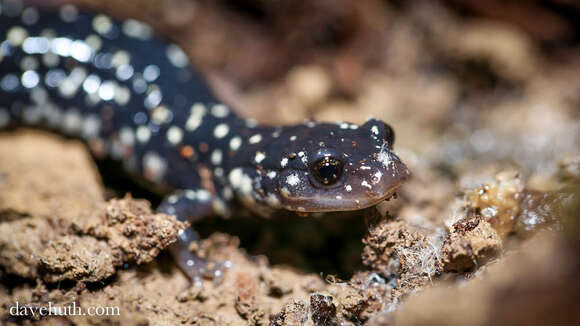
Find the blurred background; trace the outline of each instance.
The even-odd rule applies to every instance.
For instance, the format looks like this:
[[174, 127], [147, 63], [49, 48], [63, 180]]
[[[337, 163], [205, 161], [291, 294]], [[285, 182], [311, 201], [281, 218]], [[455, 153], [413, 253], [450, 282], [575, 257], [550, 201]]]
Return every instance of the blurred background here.
[[[148, 22], [160, 36], [181, 45], [218, 95], [241, 114], [267, 124], [294, 124], [306, 118], [334, 122], [343, 120], [360, 123], [373, 116], [390, 124], [396, 132], [395, 150], [412, 172], [413, 177], [401, 190], [397, 199], [380, 205], [379, 210], [336, 214], [313, 220], [280, 215], [273, 219], [242, 219], [202, 221], [196, 226], [206, 237], [217, 230], [237, 237], [251, 256], [265, 255], [272, 265], [288, 265], [295, 271], [337, 276], [367, 299], [353, 324], [392, 325], [486, 325], [496, 317], [497, 324], [546, 325], [559, 320], [562, 325], [572, 325], [579, 294], [580, 193], [580, 2], [573, 0], [410, 0], [327, 0], [305, 1], [279, 0], [74, 0], [28, 0], [48, 6], [72, 2], [94, 12], [103, 12], [120, 19], [132, 18]], [[99, 165], [110, 197], [122, 197], [127, 191], [156, 203], [153, 195], [131, 188], [106, 165]], [[393, 324], [389, 314], [405, 299], [410, 301]], [[434, 286], [445, 280], [459, 286]], [[329, 288], [345, 283], [327, 282]], [[160, 260], [172, 265], [167, 256]]]

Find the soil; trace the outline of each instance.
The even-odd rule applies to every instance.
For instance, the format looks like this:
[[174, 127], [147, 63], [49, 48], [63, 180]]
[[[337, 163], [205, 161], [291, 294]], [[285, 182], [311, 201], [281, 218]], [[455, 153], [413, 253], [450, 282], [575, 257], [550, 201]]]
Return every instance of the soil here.
[[[93, 159], [82, 142], [43, 131], [22, 129], [0, 132], [0, 322], [9, 325], [528, 325], [579, 325], [577, 303], [580, 298], [580, 217], [580, 40], [577, 25], [580, 9], [573, 1], [511, 1], [508, 10], [498, 10], [496, 1], [330, 1], [302, 2], [288, 1], [78, 0], [76, 4], [121, 18], [137, 18], [151, 23], [159, 34], [181, 44], [221, 97], [241, 114], [269, 124], [290, 124], [309, 118], [326, 121], [344, 120], [361, 123], [370, 115], [388, 122], [396, 132], [395, 150], [412, 172], [412, 176], [395, 198], [366, 211], [304, 217], [282, 212], [267, 221], [241, 209], [232, 220], [211, 219], [195, 225], [206, 238], [194, 250], [211, 259], [231, 262], [222, 279], [205, 281], [201, 287], [191, 286], [165, 250], [188, 225], [153, 210], [160, 199], [118, 172], [116, 164]], [[17, 303], [28, 308], [73, 304], [83, 307], [119, 307], [120, 316], [17, 316], [9, 311]], [[546, 27], [535, 28], [539, 19]]]

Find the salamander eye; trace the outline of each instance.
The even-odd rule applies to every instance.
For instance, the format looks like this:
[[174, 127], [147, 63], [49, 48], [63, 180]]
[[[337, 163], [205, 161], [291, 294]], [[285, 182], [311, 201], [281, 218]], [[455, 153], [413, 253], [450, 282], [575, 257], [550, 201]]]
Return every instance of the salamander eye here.
[[324, 185], [331, 185], [337, 182], [342, 174], [343, 170], [343, 163], [335, 158], [329, 157], [325, 157], [318, 160], [314, 165], [313, 170], [313, 174], [317, 181]]

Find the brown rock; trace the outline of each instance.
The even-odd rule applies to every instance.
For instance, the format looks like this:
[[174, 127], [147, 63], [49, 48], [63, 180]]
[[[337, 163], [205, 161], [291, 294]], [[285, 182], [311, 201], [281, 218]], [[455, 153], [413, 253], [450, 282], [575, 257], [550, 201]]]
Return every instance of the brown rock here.
[[466, 220], [461, 220], [453, 225], [453, 229], [447, 238], [441, 250], [441, 256], [445, 271], [456, 271], [463, 272], [472, 268], [476, 265], [482, 265], [498, 254], [502, 248], [502, 241], [495, 229], [486, 221], [478, 217]]
[[44, 250], [39, 253], [39, 269], [43, 279], [48, 282], [56, 282], [64, 280], [74, 280], [84, 282], [94, 282], [105, 279], [114, 274], [116, 265], [113, 261], [113, 256], [111, 248], [104, 242], [91, 237], [64, 236], [50, 243]]

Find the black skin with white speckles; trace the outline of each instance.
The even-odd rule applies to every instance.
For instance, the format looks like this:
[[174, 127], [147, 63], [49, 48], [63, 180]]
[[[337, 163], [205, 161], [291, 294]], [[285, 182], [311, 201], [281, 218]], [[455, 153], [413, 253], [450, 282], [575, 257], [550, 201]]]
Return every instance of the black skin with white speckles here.
[[[280, 209], [302, 212], [317, 212], [355, 210], [375, 205], [393, 194], [409, 175], [407, 168], [391, 150], [394, 139], [393, 130], [382, 121], [371, 119], [361, 126], [344, 122], [333, 124], [308, 121], [303, 124], [276, 128], [260, 126], [253, 121], [242, 119], [215, 98], [178, 47], [155, 39], [147, 25], [134, 21], [117, 22], [105, 16], [80, 13], [73, 7], [65, 6], [54, 12], [19, 6], [16, 0], [0, 2], [0, 128], [15, 124], [36, 125], [83, 138], [96, 155], [113, 157], [122, 161], [126, 169], [168, 193], [158, 211], [177, 215], [180, 219], [194, 221], [212, 215], [230, 216], [230, 202], [235, 198], [255, 211], [267, 216]], [[222, 265], [201, 259], [187, 250], [188, 243], [200, 239], [195, 231], [188, 229], [182, 233], [172, 252], [182, 270], [196, 282], [204, 276], [220, 277]]]

